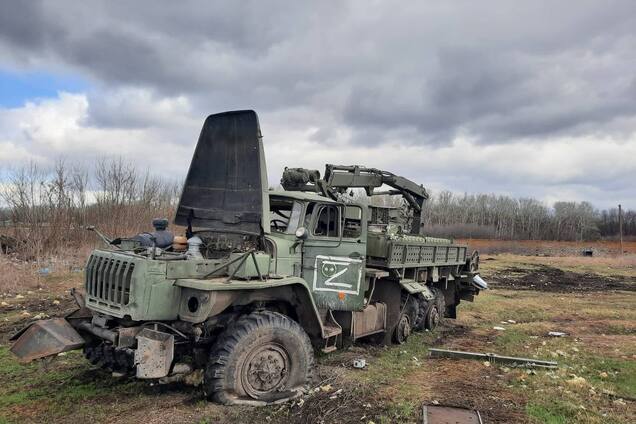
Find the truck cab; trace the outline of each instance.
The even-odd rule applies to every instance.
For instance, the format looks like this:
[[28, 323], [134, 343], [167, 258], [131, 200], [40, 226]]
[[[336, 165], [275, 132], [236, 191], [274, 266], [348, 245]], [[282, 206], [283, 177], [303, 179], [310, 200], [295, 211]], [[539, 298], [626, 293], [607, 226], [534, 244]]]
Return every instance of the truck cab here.
[[364, 308], [364, 294], [367, 288], [365, 284], [366, 231], [367, 225], [364, 205], [341, 203], [312, 193], [272, 192], [270, 196], [271, 220], [269, 239], [275, 246], [274, 272], [282, 274], [299, 276], [309, 283], [314, 301], [318, 307], [336, 310], [358, 310]]

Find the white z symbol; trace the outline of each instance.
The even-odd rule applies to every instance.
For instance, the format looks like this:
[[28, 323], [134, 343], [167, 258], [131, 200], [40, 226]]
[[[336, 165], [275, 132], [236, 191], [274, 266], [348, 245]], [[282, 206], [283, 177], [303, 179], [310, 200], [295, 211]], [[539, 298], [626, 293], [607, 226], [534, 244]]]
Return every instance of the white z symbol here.
[[[352, 288], [352, 285], [350, 284], [343, 283], [333, 282], [333, 280], [342, 275], [348, 270], [348, 266], [345, 266], [344, 268], [330, 277], [326, 280], [325, 279], [324, 284], [327, 286], [334, 286], [348, 288]], [[343, 264], [337, 264], [340, 265], [345, 265]]]

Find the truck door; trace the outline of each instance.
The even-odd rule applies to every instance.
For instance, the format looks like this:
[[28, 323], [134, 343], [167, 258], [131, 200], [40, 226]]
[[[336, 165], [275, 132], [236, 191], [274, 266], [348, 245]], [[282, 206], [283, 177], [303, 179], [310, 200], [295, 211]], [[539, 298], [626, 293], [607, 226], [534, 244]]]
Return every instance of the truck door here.
[[308, 238], [303, 242], [303, 278], [310, 284], [317, 307], [335, 310], [361, 310], [364, 306], [364, 294], [367, 288], [365, 284], [366, 230], [366, 222], [363, 210], [360, 206], [329, 203], [314, 203], [308, 205], [305, 224]]

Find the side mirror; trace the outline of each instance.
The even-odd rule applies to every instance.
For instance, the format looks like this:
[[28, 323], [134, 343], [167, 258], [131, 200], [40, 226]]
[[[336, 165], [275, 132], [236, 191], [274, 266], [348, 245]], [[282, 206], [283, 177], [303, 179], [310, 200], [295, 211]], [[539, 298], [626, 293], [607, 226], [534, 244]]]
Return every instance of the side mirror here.
[[307, 239], [308, 235], [307, 231], [305, 227], [300, 227], [296, 230], [295, 235], [297, 239], [292, 245], [290, 248], [290, 254], [295, 254], [296, 252], [296, 248], [306, 239]]
[[295, 235], [296, 237], [301, 240], [305, 240], [308, 236], [308, 233], [305, 227], [300, 227], [296, 230]]

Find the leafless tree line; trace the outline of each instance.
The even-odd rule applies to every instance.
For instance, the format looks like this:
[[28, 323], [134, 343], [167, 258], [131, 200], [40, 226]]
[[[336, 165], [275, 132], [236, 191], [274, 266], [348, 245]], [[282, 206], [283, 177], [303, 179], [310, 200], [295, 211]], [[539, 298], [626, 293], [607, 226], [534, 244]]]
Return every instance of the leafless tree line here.
[[[123, 236], [149, 230], [151, 219], [157, 217], [172, 217], [181, 191], [181, 182], [160, 177], [148, 171], [142, 173], [133, 163], [120, 158], [104, 158], [86, 166], [61, 160], [49, 169], [32, 163], [0, 174], [0, 237], [9, 236], [19, 244], [16, 248], [24, 257], [37, 258], [95, 244], [95, 235], [84, 230], [87, 225], [94, 225], [108, 234]], [[426, 234], [462, 238], [485, 238], [523, 240], [593, 240], [603, 237], [612, 237], [618, 234], [618, 209], [598, 211], [588, 202], [557, 202], [551, 207], [535, 199], [521, 198], [490, 194], [459, 195], [443, 190], [425, 202], [422, 215]], [[625, 211], [623, 233], [627, 236], [636, 236], [636, 211]], [[397, 206], [391, 197], [374, 199], [376, 205]]]
[[[443, 190], [425, 203], [423, 215], [426, 231], [431, 234], [467, 238], [487, 238], [521, 240], [544, 240], [587, 241], [618, 236], [618, 214], [616, 209], [599, 211], [588, 202], [555, 202], [552, 207], [533, 198], [515, 198], [495, 194], [458, 195]], [[636, 236], [636, 211], [627, 211], [624, 215], [623, 234]]]
[[106, 233], [117, 235], [131, 235], [141, 231], [148, 231], [152, 217], [171, 217], [180, 193], [181, 183], [156, 176], [149, 171], [142, 173], [132, 163], [121, 158], [103, 158], [91, 164], [85, 165], [58, 160], [52, 168], [46, 168], [33, 163], [5, 172], [0, 183], [0, 203], [4, 203], [3, 214], [0, 218], [0, 233], [17, 243], [16, 250], [26, 257], [35, 258], [93, 244], [96, 236], [84, 230], [87, 225], [94, 225]]
[[[458, 195], [446, 190], [430, 197], [424, 204], [422, 215], [425, 234], [442, 237], [494, 239], [511, 240], [539, 240], [590, 241], [602, 238], [613, 238], [618, 236], [618, 209], [612, 209], [599, 211], [588, 202], [556, 202], [551, 206], [532, 198], [514, 198], [509, 196], [490, 194], [470, 194]], [[624, 211], [623, 216], [623, 235], [636, 237], [636, 211]], [[398, 197], [379, 196], [373, 198], [371, 203], [377, 206], [404, 207]], [[354, 192], [354, 198], [359, 200], [365, 198], [361, 192]]]
[[[598, 221], [598, 226], [602, 235], [613, 236], [618, 235], [619, 227], [618, 208], [613, 208], [611, 209], [601, 211]], [[632, 210], [623, 211], [623, 234], [632, 237], [636, 236], [636, 211]]]

